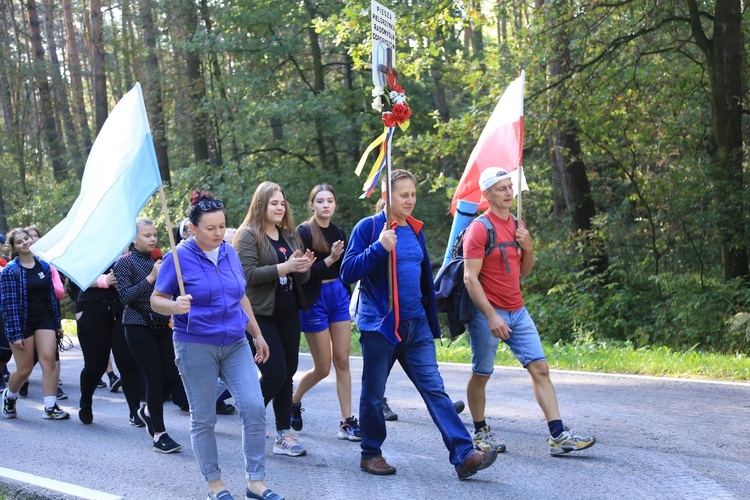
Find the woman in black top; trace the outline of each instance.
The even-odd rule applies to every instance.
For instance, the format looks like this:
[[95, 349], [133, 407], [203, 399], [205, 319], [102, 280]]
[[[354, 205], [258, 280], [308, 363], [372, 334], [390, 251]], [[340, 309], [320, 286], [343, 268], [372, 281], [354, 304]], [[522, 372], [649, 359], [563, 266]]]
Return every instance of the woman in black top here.
[[346, 236], [343, 230], [330, 221], [336, 210], [336, 194], [329, 184], [321, 184], [312, 188], [307, 205], [314, 215], [297, 229], [306, 249], [314, 251], [315, 261], [310, 270], [310, 278], [305, 288], [309, 311], [300, 311], [300, 320], [313, 360], [314, 367], [303, 374], [292, 397], [292, 429], [302, 430], [301, 399], [306, 392], [329, 375], [332, 359], [336, 374], [336, 383], [341, 415], [337, 438], [353, 441], [362, 441], [358, 422], [351, 412], [351, 379], [349, 365], [351, 330], [349, 307], [351, 292], [339, 277], [340, 264], [346, 245]]
[[69, 414], [58, 407], [56, 394], [59, 377], [59, 366], [55, 360], [57, 352], [57, 334], [62, 332], [59, 310], [49, 265], [35, 257], [30, 250], [32, 239], [25, 230], [19, 228], [10, 232], [7, 237], [14, 260], [5, 267], [0, 278], [0, 296], [2, 294], [4, 322], [7, 336], [16, 362], [16, 371], [10, 375], [7, 389], [3, 392], [2, 413], [5, 418], [16, 418], [16, 403], [21, 386], [27, 381], [34, 365], [34, 355], [37, 354], [42, 368], [42, 382], [44, 397], [44, 419], [61, 420], [69, 418]]
[[123, 321], [126, 339], [138, 364], [146, 379], [147, 404], [138, 409], [137, 414], [146, 425], [148, 432], [153, 438], [153, 450], [162, 453], [172, 453], [180, 450], [181, 445], [172, 440], [166, 432], [163, 415], [163, 403], [179, 380], [179, 375], [176, 367], [171, 328], [168, 323], [169, 317], [156, 314], [151, 310], [150, 299], [161, 264], [161, 258], [154, 260], [151, 252], [156, 248], [157, 238], [157, 230], [154, 222], [146, 218], [140, 218], [136, 220], [137, 234], [132, 244], [130, 252], [116, 261], [114, 268], [114, 274], [117, 280], [117, 290], [124, 306]]
[[140, 428], [145, 425], [137, 415], [140, 403], [138, 366], [131, 350], [126, 341], [122, 322], [123, 306], [117, 291], [117, 280], [112, 269], [105, 273], [88, 288], [77, 293], [76, 300], [76, 317], [79, 343], [83, 354], [84, 364], [80, 377], [81, 401], [80, 399], [79, 419], [85, 424], [93, 423], [92, 402], [94, 391], [108, 367], [110, 350], [113, 354], [121, 375], [120, 380], [130, 411], [130, 424]]

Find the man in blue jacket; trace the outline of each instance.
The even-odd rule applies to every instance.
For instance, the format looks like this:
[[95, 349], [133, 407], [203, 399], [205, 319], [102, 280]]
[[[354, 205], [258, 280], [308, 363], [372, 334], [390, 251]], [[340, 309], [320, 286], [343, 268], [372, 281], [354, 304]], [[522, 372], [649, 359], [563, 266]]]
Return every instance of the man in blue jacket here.
[[[391, 226], [387, 225], [385, 212], [361, 220], [354, 228], [341, 267], [341, 279], [348, 284], [360, 281], [358, 326], [363, 357], [363, 370], [360, 400], [360, 422], [362, 433], [360, 467], [367, 472], [376, 475], [395, 474], [396, 468], [388, 464], [382, 456], [381, 446], [386, 437], [386, 426], [381, 407], [387, 378], [396, 359], [422, 396], [449, 452], [449, 459], [460, 479], [465, 479], [494, 464], [498, 451], [494, 449], [484, 452], [474, 451], [472, 440], [445, 391], [437, 366], [434, 339], [440, 337], [431, 267], [421, 222], [410, 216], [416, 203], [416, 178], [405, 170], [394, 170], [391, 176]], [[388, 274], [393, 274], [392, 311], [389, 311]], [[393, 268], [389, 267], [388, 253], [392, 254]]]

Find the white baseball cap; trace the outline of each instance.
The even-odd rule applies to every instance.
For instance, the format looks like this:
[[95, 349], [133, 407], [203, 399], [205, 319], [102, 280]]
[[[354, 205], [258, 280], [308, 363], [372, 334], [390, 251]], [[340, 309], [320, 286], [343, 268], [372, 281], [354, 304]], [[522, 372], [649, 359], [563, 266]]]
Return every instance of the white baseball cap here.
[[482, 172], [479, 179], [479, 185], [482, 191], [487, 190], [499, 181], [505, 179], [511, 178], [511, 174], [501, 168], [497, 167], [489, 167]]

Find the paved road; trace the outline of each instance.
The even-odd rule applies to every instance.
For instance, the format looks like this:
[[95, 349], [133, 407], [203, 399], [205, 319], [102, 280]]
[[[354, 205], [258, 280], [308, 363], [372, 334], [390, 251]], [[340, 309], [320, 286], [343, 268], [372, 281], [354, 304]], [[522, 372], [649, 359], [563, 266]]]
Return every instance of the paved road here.
[[[267, 445], [267, 483], [289, 499], [566, 498], [741, 498], [750, 497], [750, 456], [747, 439], [750, 428], [750, 384], [708, 383], [682, 380], [560, 372], [552, 373], [566, 424], [596, 435], [599, 443], [588, 451], [559, 458], [549, 458], [546, 443], [546, 425], [533, 398], [527, 374], [522, 369], [498, 368], [488, 390], [488, 420], [509, 448], [491, 468], [466, 481], [457, 481], [439, 435], [415, 390], [398, 366], [390, 378], [387, 395], [400, 420], [388, 424], [389, 436], [384, 447], [385, 457], [399, 469], [395, 476], [377, 477], [358, 471], [358, 444], [336, 440], [338, 414], [333, 375], [306, 395], [302, 438], [309, 456], [296, 458], [273, 456], [271, 439]], [[184, 446], [182, 453], [164, 456], [151, 451], [148, 433], [128, 425], [124, 397], [99, 388], [94, 400], [95, 424], [84, 427], [71, 410], [77, 406], [77, 376], [82, 363], [78, 349], [63, 353], [63, 381], [71, 399], [61, 404], [74, 414], [70, 421], [46, 421], [41, 418], [40, 370], [35, 369], [28, 399], [19, 400], [17, 420], [0, 420], [0, 498], [54, 498], [201, 499], [207, 496], [189, 444], [188, 416], [168, 402], [165, 413], [169, 434]], [[220, 458], [226, 483], [238, 498], [244, 490], [238, 416], [219, 416], [218, 431]], [[441, 369], [449, 394], [462, 398], [469, 368], [461, 365], [442, 365]], [[358, 400], [361, 360], [353, 357], [354, 400]], [[55, 491], [24, 482], [41, 478], [59, 481]], [[90, 490], [78, 490], [77, 494], [60, 493], [73, 484]], [[301, 370], [311, 367], [310, 357], [301, 355]], [[273, 432], [273, 414], [268, 408], [268, 430]], [[467, 411], [462, 418], [471, 425]]]

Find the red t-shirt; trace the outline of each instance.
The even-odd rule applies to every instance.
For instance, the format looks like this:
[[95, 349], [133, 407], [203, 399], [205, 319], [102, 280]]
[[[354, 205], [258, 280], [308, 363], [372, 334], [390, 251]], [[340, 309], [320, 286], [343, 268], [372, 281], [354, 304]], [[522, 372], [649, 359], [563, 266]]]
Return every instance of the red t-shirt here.
[[[514, 311], [523, 307], [523, 297], [520, 287], [520, 272], [522, 255], [517, 247], [506, 247], [505, 250], [510, 268], [510, 273], [507, 272], [505, 263], [500, 248], [494, 248], [486, 258], [484, 253], [488, 238], [488, 232], [486, 228], [481, 222], [475, 221], [470, 226], [465, 235], [463, 242], [463, 255], [465, 259], [484, 259], [480, 274], [480, 278], [484, 292], [493, 307], [509, 311]], [[501, 219], [491, 212], [487, 210], [486, 215], [495, 229], [495, 243], [515, 241], [516, 225], [511, 215], [507, 221]]]

